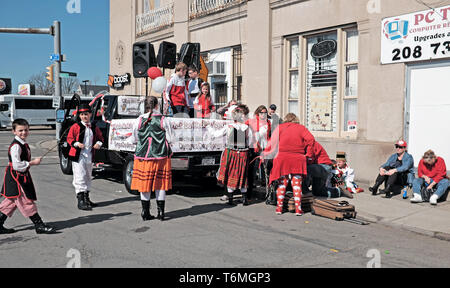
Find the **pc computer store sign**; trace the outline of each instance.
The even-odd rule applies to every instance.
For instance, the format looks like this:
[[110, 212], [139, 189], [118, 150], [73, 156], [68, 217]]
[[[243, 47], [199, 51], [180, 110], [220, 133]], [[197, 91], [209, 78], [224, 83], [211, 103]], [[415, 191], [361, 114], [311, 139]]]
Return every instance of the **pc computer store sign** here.
[[419, 12], [383, 19], [381, 25], [381, 64], [388, 64], [435, 59], [450, 58], [450, 5], [447, 6]]

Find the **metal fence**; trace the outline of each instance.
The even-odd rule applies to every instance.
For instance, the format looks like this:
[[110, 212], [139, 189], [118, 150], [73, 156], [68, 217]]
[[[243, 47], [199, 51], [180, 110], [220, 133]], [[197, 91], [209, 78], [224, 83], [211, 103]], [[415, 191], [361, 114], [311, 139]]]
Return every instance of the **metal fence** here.
[[240, 4], [245, 2], [248, 0], [190, 0], [189, 14], [191, 19], [216, 12], [232, 6]]
[[172, 26], [174, 22], [174, 2], [166, 6], [156, 9], [150, 11], [150, 12], [142, 14], [136, 16], [136, 35], [139, 36], [155, 30], [158, 30], [162, 28]]

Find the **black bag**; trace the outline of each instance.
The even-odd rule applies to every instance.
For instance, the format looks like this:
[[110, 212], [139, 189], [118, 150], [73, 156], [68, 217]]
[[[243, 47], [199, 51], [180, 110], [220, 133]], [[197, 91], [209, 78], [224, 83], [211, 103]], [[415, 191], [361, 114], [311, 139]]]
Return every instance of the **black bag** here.
[[435, 193], [437, 189], [435, 185], [430, 191], [424, 184], [421, 189], [421, 193], [422, 201], [425, 202], [429, 202], [431, 196]]

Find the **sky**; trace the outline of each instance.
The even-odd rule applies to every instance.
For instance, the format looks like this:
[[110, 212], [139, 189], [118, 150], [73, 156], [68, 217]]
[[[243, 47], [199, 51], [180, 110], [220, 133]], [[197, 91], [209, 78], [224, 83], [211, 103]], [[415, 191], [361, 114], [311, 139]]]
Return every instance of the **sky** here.
[[[92, 80], [91, 84], [106, 85], [109, 68], [109, 0], [0, 0], [0, 28], [49, 28], [56, 21], [61, 21], [61, 52], [67, 56], [67, 62], [62, 62], [62, 71], [73, 72], [77, 73], [79, 81]], [[17, 92], [18, 85], [27, 83], [28, 79], [33, 75], [46, 70], [46, 67], [52, 64], [50, 57], [54, 49], [53, 36], [45, 34], [18, 34], [0, 33], [0, 78], [12, 78], [13, 93]], [[80, 13], [76, 13], [77, 3], [79, 3]], [[71, 9], [67, 10], [68, 2]]]

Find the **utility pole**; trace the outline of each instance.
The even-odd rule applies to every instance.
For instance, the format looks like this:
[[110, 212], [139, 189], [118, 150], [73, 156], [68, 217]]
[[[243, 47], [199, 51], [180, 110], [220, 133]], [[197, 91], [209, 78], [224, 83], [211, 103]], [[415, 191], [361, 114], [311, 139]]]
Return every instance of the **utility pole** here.
[[[54, 62], [54, 74], [55, 87], [53, 103], [55, 108], [62, 109], [64, 103], [62, 95], [61, 77], [60, 77], [62, 57], [61, 52], [61, 39], [60, 22], [55, 20], [50, 28], [0, 28], [0, 33], [9, 33], [32, 34], [45, 34], [52, 35], [54, 39], [54, 54], [50, 57]], [[56, 122], [56, 139], [60, 140], [59, 139], [59, 133], [61, 129], [61, 124]]]

